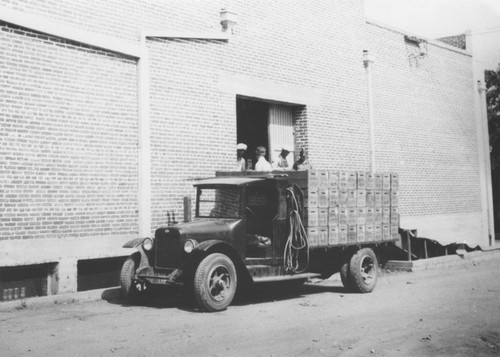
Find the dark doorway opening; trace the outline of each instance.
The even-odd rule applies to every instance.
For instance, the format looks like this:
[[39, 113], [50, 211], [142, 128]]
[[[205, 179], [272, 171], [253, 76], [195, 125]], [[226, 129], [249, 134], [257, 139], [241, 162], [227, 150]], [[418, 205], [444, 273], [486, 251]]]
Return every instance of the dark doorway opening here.
[[[268, 127], [269, 104], [265, 102], [241, 98], [237, 98], [237, 142], [246, 144], [248, 148], [244, 156], [247, 161], [248, 168], [252, 168], [255, 163], [255, 148], [262, 145], [268, 149], [269, 140]], [[265, 158], [269, 161], [269, 151]]]
[[115, 257], [111, 258], [104, 258], [84, 260], [79, 260], [77, 266], [78, 271], [77, 280], [77, 291], [84, 291], [119, 286], [119, 281], [120, 271], [123, 264], [127, 257]]

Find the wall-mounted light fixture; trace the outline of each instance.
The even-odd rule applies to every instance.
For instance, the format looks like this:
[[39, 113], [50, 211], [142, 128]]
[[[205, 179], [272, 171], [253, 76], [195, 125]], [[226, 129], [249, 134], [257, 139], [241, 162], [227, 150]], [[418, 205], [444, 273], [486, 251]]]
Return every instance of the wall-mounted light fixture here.
[[406, 43], [411, 46], [415, 46], [415, 51], [413, 54], [413, 56], [425, 57], [428, 53], [427, 45], [427, 41], [421, 38], [414, 36], [405, 35], [404, 37], [405, 43]]
[[231, 34], [233, 33], [233, 29], [234, 27], [237, 23], [238, 16], [236, 13], [223, 8], [220, 13], [220, 22], [224, 33], [225, 32]]

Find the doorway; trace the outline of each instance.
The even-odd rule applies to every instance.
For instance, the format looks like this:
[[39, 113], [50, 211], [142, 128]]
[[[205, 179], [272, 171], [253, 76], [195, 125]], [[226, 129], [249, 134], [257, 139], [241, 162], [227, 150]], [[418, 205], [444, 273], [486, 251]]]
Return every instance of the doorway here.
[[[247, 99], [237, 98], [237, 143], [245, 143], [247, 146], [247, 150], [244, 156], [247, 162], [247, 168], [252, 169], [254, 168], [255, 160], [255, 149], [259, 146], [263, 146], [268, 147], [269, 138], [268, 133], [268, 122], [269, 104], [265, 102]], [[268, 152], [265, 159], [269, 161], [269, 152]]]
[[263, 146], [267, 148], [266, 160], [271, 163], [276, 162], [283, 146], [291, 147], [291, 155], [288, 156], [289, 166], [291, 168], [293, 164], [294, 156], [293, 152], [294, 142], [293, 107], [256, 100], [237, 97], [237, 143], [245, 143], [247, 146], [247, 150], [244, 156], [247, 162], [247, 169], [253, 169], [255, 164], [255, 149], [259, 146]]

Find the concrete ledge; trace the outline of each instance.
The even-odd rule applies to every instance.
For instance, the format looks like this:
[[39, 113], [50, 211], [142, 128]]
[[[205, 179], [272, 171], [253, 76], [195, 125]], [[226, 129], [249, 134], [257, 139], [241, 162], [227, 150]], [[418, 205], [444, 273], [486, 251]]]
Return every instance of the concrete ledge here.
[[472, 265], [477, 262], [491, 259], [500, 261], [500, 249], [495, 250], [481, 251], [476, 251], [459, 255], [453, 255], [437, 257], [412, 261], [403, 261], [389, 260], [386, 264], [384, 268], [394, 270], [406, 271], [410, 272], [457, 266]]

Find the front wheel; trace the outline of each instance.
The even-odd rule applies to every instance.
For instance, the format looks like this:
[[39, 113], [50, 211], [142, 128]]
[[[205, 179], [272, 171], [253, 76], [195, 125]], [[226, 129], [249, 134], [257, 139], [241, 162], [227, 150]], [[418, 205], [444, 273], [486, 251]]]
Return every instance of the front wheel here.
[[237, 281], [237, 276], [235, 267], [231, 259], [223, 254], [215, 253], [209, 255], [202, 260], [196, 270], [194, 278], [194, 294], [195, 300], [199, 308], [206, 311], [212, 312], [224, 310], [232, 301], [236, 293]]
[[349, 265], [349, 275], [348, 284], [350, 288], [359, 293], [370, 293], [375, 287], [378, 275], [378, 264], [376, 256], [372, 249], [368, 248], [363, 248], [357, 252], [351, 257]]
[[140, 297], [144, 295], [145, 291], [147, 288], [146, 284], [134, 280], [135, 273], [139, 264], [140, 258], [139, 254], [135, 253], [128, 257], [125, 261], [122, 267], [120, 274], [120, 284], [122, 296], [124, 298], [130, 302], [134, 302], [138, 301]]

